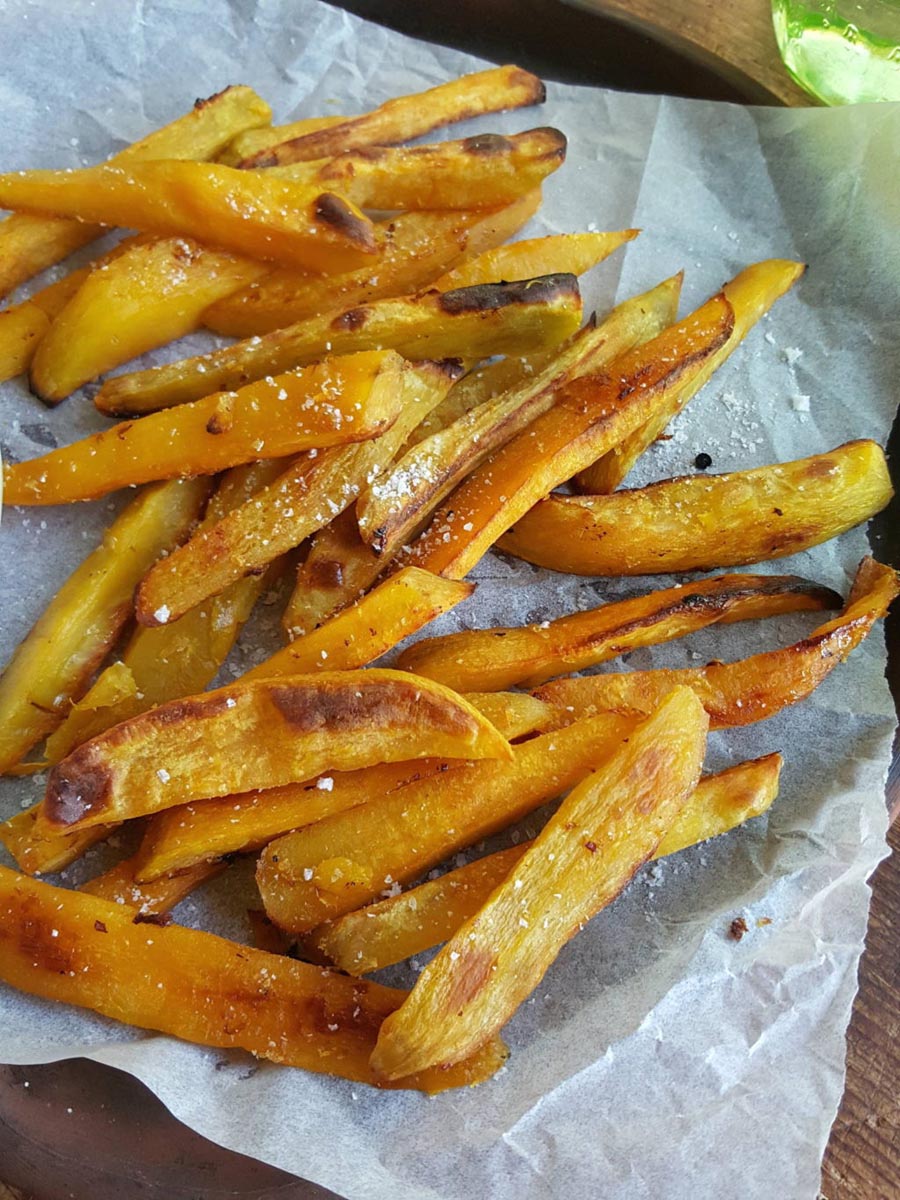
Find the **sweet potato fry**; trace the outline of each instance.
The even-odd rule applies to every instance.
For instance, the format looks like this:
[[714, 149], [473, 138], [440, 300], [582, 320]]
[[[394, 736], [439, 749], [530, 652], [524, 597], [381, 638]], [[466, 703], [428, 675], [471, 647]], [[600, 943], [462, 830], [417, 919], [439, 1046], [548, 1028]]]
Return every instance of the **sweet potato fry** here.
[[297, 568], [295, 585], [282, 617], [282, 629], [290, 640], [310, 632], [364, 594], [382, 572], [385, 563], [360, 537], [354, 504], [311, 537], [306, 558]]
[[[354, 771], [330, 773], [326, 778], [183, 805], [161, 811], [149, 819], [138, 857], [137, 879], [150, 880], [237, 852], [257, 851], [277, 837], [350, 808], [413, 785], [454, 767], [449, 761], [429, 758], [411, 762], [380, 764]], [[557, 711], [522, 693], [489, 693], [466, 697], [507, 739], [560, 725]]]
[[787, 292], [806, 270], [803, 264], [787, 260], [773, 259], [754, 264], [741, 272], [722, 289], [734, 312], [734, 324], [728, 339], [708, 360], [703, 370], [696, 375], [691, 384], [670, 397], [668, 404], [659, 409], [649, 421], [575, 477], [576, 487], [587, 493], [605, 493], [614, 491], [640, 456], [664, 430], [669, 422], [707, 381], [778, 298]]
[[338, 671], [359, 668], [381, 657], [405, 638], [468, 597], [474, 590], [474, 585], [453, 581], [414, 568], [395, 574], [351, 607], [313, 631], [298, 638], [241, 677], [246, 680], [313, 672], [320, 670]]
[[327, 311], [320, 316], [195, 357], [117, 377], [105, 384], [95, 400], [99, 410], [116, 415], [135, 415], [190, 401], [218, 390], [244, 386], [248, 382], [334, 355], [391, 347], [408, 359], [477, 358], [558, 345], [579, 327], [582, 307], [576, 278], [571, 275], [549, 275], [535, 280], [496, 284], [375, 301], [370, 305]]
[[30, 377], [31, 389], [44, 401], [56, 403], [88, 381], [118, 365], [199, 328], [203, 311], [214, 301], [233, 292], [265, 274], [268, 268], [255, 260], [209, 250], [189, 238], [175, 237], [141, 242], [102, 267], [89, 272], [79, 290], [54, 320], [33, 357]]
[[[0, 978], [23, 991], [52, 1000], [79, 1005], [115, 1019], [206, 1045], [244, 1049], [275, 1062], [371, 1083], [376, 1082], [367, 1064], [380, 1022], [400, 1004], [405, 994], [175, 925], [159, 928], [136, 923], [134, 908], [80, 892], [53, 887], [0, 867]], [[404, 1081], [401, 1086], [431, 1091], [478, 1082], [495, 1072], [506, 1056], [502, 1043], [495, 1039], [461, 1068], [432, 1072]]]
[[[123, 162], [157, 159], [202, 160], [214, 157], [239, 132], [270, 123], [270, 107], [249, 86], [231, 86], [205, 100], [199, 101], [190, 112], [121, 151], [110, 161]], [[104, 228], [61, 218], [15, 214], [0, 221], [0, 295], [5, 294], [35, 274], [56, 263], [105, 232]]]
[[52, 832], [41, 829], [38, 823], [40, 806], [36, 804], [31, 807], [14, 815], [0, 825], [0, 841], [7, 849], [23, 872], [29, 875], [37, 875], [58, 872], [77, 860], [92, 846], [109, 835], [117, 825], [101, 825], [75, 832]]
[[[158, 704], [203, 691], [217, 675], [261, 592], [272, 584], [275, 571], [271, 570], [237, 581], [219, 595], [186, 613], [178, 622], [150, 628], [138, 625], [123, 650], [121, 659], [107, 667], [47, 741], [43, 753], [46, 766], [58, 762], [85, 741]], [[277, 460], [238, 467], [227, 473], [210, 500], [199, 529], [209, 528], [281, 473]]]
[[259, 151], [331, 126], [344, 123], [349, 117], [338, 115], [306, 118], [284, 125], [249, 129], [236, 135], [217, 157], [218, 161], [230, 166], [234, 166]]
[[729, 337], [734, 318], [729, 301], [720, 293], [686, 318], [614, 362], [608, 375], [579, 377], [564, 388], [552, 407], [480, 466], [448, 497], [410, 551], [398, 556], [399, 565], [418, 565], [450, 577], [463, 578], [497, 539], [535, 504], [589, 462], [594, 460], [673, 402], [672, 398], [689, 388], [711, 354]]
[[775, 715], [785, 707], [805, 699], [867, 635], [877, 619], [882, 618], [900, 589], [900, 578], [895, 571], [868, 558], [861, 563], [847, 605], [838, 617], [823, 625], [796, 644], [729, 663], [713, 662], [702, 668], [614, 673], [552, 681], [537, 690], [537, 697], [567, 713], [567, 720], [595, 712], [647, 713], [672, 686], [687, 685], [695, 690], [707, 711], [712, 729], [750, 724]]
[[160, 554], [176, 545], [196, 518], [209, 488], [205, 480], [178, 481], [148, 489], [134, 499], [108, 528], [101, 543], [67, 579], [0, 675], [0, 774], [8, 770], [63, 720], [69, 702], [80, 697], [93, 673], [118, 636], [131, 612], [135, 585]]
[[577, 575], [634, 575], [701, 570], [753, 563], [793, 554], [827, 540], [868, 519], [887, 505], [893, 492], [884, 452], [876, 442], [862, 440], [845, 444], [828, 453], [790, 462], [719, 475], [700, 474], [665, 480], [640, 489], [623, 489], [607, 495], [575, 496], [550, 495], [538, 503], [497, 543], [500, 549], [538, 565]]
[[[509, 203], [536, 188], [565, 161], [566, 138], [559, 130], [543, 127], [508, 136], [486, 133], [456, 141], [405, 147], [372, 146], [332, 158], [269, 168], [268, 174], [337, 192], [362, 208], [378, 210], [472, 210], [496, 208]], [[499, 275], [492, 278], [521, 278]]]
[[660, 644], [712, 625], [767, 617], [794, 611], [811, 611], [841, 607], [839, 594], [797, 576], [732, 574], [720, 576], [639, 596], [535, 625], [464, 631], [419, 641], [400, 654], [396, 667], [438, 681], [458, 691], [504, 689], [520, 684], [533, 687], [553, 677], [585, 669], [643, 646]]
[[410, 140], [446, 125], [478, 116], [542, 103], [545, 97], [545, 86], [535, 75], [511, 65], [492, 68], [455, 79], [419, 93], [392, 98], [370, 112], [258, 151], [238, 164], [244, 168], [258, 168], [331, 157], [364, 147], [391, 145]]
[[[534, 843], [528, 841], [477, 859], [409, 890], [347, 914], [312, 931], [304, 939], [304, 948], [315, 950], [340, 969], [357, 976], [380, 970], [449, 940], [461, 926], [481, 908]], [[777, 796], [782, 755], [772, 755], [739, 764], [720, 773], [704, 777], [655, 850], [653, 858], [659, 858], [696, 843], [720, 835], [767, 810]]]
[[164, 235], [188, 235], [237, 254], [331, 275], [377, 261], [377, 246], [371, 221], [347, 201], [331, 193], [257, 173], [240, 172], [224, 165], [170, 160], [97, 166], [76, 171], [33, 170], [0, 175], [0, 205], [19, 211], [65, 217], [112, 226], [134, 228]]
[[293, 676], [235, 684], [193, 697], [169, 702], [119, 725], [80, 747], [50, 771], [40, 818], [48, 829], [83, 827], [143, 815], [193, 800], [300, 781], [330, 770], [349, 770], [379, 762], [393, 762], [430, 756], [509, 759], [509, 743], [473, 707], [447, 688], [394, 671], [374, 669]]
[[361, 536], [379, 553], [388, 554], [405, 541], [458, 482], [484, 462], [494, 450], [506, 444], [542, 414], [551, 409], [560, 393], [578, 376], [607, 367], [619, 356], [654, 337], [675, 318], [681, 279], [675, 276], [642, 295], [624, 302], [596, 327], [585, 327], [536, 375], [495, 399], [470, 410], [456, 422], [416, 443], [382, 478], [374, 482], [356, 504]]
[[514, 745], [512, 762], [458, 763], [360, 805], [335, 814], [270, 843], [260, 857], [256, 876], [267, 914], [280, 927], [299, 934], [378, 898], [386, 888], [409, 882], [454, 853], [511, 824], [563, 792], [599, 766], [634, 729], [634, 719], [602, 715]]
[[514, 235], [533, 216], [540, 203], [540, 191], [536, 191], [496, 211], [403, 213], [375, 227], [376, 239], [380, 251], [376, 271], [372, 266], [328, 278], [289, 270], [276, 270], [259, 282], [211, 306], [204, 315], [204, 324], [215, 332], [240, 337], [263, 334], [315, 316], [336, 306], [349, 307], [420, 290], [443, 272]]
[[152, 414], [139, 421], [124, 422], [51, 453], [5, 468], [6, 499], [11, 503], [48, 505], [95, 498], [124, 486], [187, 474], [209, 474], [263, 457], [281, 457], [305, 450], [365, 441], [387, 430], [398, 415], [402, 361], [393, 351], [373, 351], [317, 364], [252, 383], [235, 392], [216, 393], [174, 410]]
[[640, 234], [636, 228], [621, 231], [561, 234], [521, 240], [491, 248], [435, 279], [432, 285], [439, 290], [462, 287], [504, 279], [526, 279], [545, 274], [563, 271], [580, 276]]
[[184, 612], [248, 574], [266, 567], [274, 558], [295, 547], [353, 502], [361, 487], [390, 462], [420, 418], [443, 398], [458, 369], [452, 364], [403, 364], [398, 382], [391, 390], [390, 401], [399, 408], [400, 416], [383, 436], [360, 445], [310, 452], [294, 461], [273, 483], [210, 529], [201, 532], [168, 558], [162, 570], [150, 572], [139, 587], [135, 610], [140, 623], [150, 625], [178, 619]]
[[462, 1060], [507, 1022], [523, 1000], [533, 991], [562, 948], [594, 914], [611, 902], [659, 845], [696, 788], [705, 749], [707, 717], [695, 695], [687, 688], [675, 690], [606, 765], [572, 791], [506, 880], [497, 887], [475, 917], [468, 919], [421, 975], [403, 1006], [383, 1022], [371, 1062], [375, 1072], [391, 1080], [435, 1064]]
[[99, 876], [81, 885], [80, 890], [90, 895], [121, 905], [128, 905], [144, 916], [162, 916], [205, 882], [220, 873], [228, 865], [223, 862], [206, 862], [197, 864], [177, 874], [162, 876], [150, 883], [139, 883], [135, 876], [136, 856], [122, 861]]

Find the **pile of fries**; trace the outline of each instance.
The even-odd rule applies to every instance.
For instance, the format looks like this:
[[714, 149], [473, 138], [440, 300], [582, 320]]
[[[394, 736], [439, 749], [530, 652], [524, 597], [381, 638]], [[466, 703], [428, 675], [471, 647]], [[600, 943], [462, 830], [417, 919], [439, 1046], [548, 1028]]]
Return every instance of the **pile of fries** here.
[[[7, 505], [61, 505], [141, 485], [95, 549], [64, 584], [0, 676], [0, 772], [49, 771], [44, 799], [0, 825], [0, 837], [21, 870], [0, 869], [0, 978], [21, 989], [187, 1039], [380, 1086], [438, 1090], [488, 1079], [507, 1057], [499, 1033], [569, 940], [652, 858], [674, 853], [767, 811], [778, 793], [780, 754], [701, 776], [707, 731], [758, 722], [807, 697], [882, 618], [900, 587], [895, 571], [866, 558], [847, 599], [796, 575], [722, 573], [526, 627], [474, 630], [414, 642], [389, 670], [369, 665], [474, 592], [466, 577], [492, 547], [556, 571], [607, 576], [723, 570], [793, 554], [869, 520], [893, 494], [882, 448], [859, 440], [799, 461], [617, 490], [642, 454], [804, 269], [781, 259], [750, 265], [690, 315], [678, 319], [679, 275], [601, 315], [583, 314], [578, 278], [639, 232], [585, 232], [512, 241], [541, 204], [541, 182], [565, 162], [566, 136], [551, 127], [410, 146], [404, 143], [461, 120], [541, 103], [544, 85], [518, 67], [499, 67], [386, 103], [366, 114], [272, 126], [269, 106], [247, 86], [228, 88], [97, 168], [0, 174], [0, 292], [9, 292], [113, 227], [133, 231], [110, 251], [0, 312], [0, 381], [26, 372], [35, 397], [52, 406], [131, 359], [203, 327], [238, 339], [222, 350], [106, 378], [92, 399], [113, 422], [102, 432], [3, 470]], [[688, 669], [572, 674], [715, 624], [834, 609], [804, 641], [744, 659]], [[263, 909], [254, 948], [169, 922], [170, 909], [241, 855], [254, 855]], [[209, 691], [259, 598], [290, 572], [296, 577], [283, 617], [284, 647], [231, 683]], [[138, 851], [76, 891], [36, 880], [66, 867], [126, 822], [140, 826]], [[449, 859], [563, 796], [536, 838], [435, 875]], [[443, 944], [408, 994], [362, 977]]]

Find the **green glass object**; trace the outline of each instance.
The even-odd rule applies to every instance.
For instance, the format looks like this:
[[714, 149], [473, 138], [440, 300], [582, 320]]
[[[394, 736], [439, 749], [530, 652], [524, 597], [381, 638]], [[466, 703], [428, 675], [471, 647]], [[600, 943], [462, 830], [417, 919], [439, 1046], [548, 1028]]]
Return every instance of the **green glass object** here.
[[822, 102], [829, 105], [860, 102], [900, 101], [900, 0], [772, 0], [773, 22], [781, 56], [788, 71], [801, 87]]

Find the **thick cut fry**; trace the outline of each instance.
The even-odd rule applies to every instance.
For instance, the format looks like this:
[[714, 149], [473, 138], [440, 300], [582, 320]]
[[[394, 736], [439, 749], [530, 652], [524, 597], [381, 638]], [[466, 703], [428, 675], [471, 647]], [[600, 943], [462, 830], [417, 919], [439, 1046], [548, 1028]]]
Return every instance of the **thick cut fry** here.
[[227, 864], [220, 862], [207, 862], [198, 864], [175, 875], [161, 876], [151, 883], [139, 883], [135, 876], [136, 858], [132, 857], [121, 862], [101, 875], [81, 885], [80, 890], [89, 894], [120, 905], [127, 905], [138, 910], [143, 916], [160, 916], [165, 914], [198, 887], [224, 870]]
[[265, 568], [274, 558], [295, 547], [352, 503], [367, 480], [374, 478], [389, 463], [421, 418], [443, 398], [458, 369], [452, 364], [403, 364], [399, 381], [391, 390], [391, 400], [401, 412], [387, 433], [362, 445], [310, 452], [299, 458], [269, 486], [209, 530], [202, 531], [166, 560], [163, 570], [150, 572], [140, 586], [135, 602], [139, 622], [150, 625], [179, 618], [184, 612], [249, 573]]
[[495, 399], [470, 410], [457, 421], [423, 439], [408, 451], [381, 480], [374, 482], [356, 505], [361, 535], [377, 551], [386, 555], [409, 538], [433, 509], [463, 478], [482, 464], [495, 449], [506, 444], [542, 414], [551, 409], [560, 393], [578, 376], [606, 368], [622, 354], [658, 335], [676, 316], [681, 277], [675, 277], [617, 307], [600, 325], [583, 329], [536, 375]]
[[[110, 161], [123, 162], [156, 159], [202, 160], [214, 157], [239, 132], [270, 123], [270, 107], [249, 86], [231, 86], [206, 100], [198, 101], [190, 112], [121, 151]], [[61, 218], [15, 214], [0, 222], [0, 296], [104, 233], [103, 228]]]
[[125, 508], [104, 534], [102, 542], [63, 584], [0, 676], [0, 774], [6, 771], [63, 720], [69, 702], [80, 697], [94, 671], [117, 638], [132, 609], [134, 588], [141, 577], [161, 554], [176, 545], [196, 518], [209, 488], [206, 480], [187, 480], [147, 489]]
[[720, 576], [612, 603], [536, 625], [465, 631], [419, 641], [400, 655], [396, 667], [440, 682], [458, 691], [504, 689], [520, 684], [533, 687], [557, 675], [583, 670], [643, 646], [660, 644], [712, 625], [762, 618], [789, 612], [839, 608], [841, 601], [839, 594], [797, 576], [733, 574]]
[[[149, 819], [138, 857], [137, 879], [150, 880], [234, 853], [259, 850], [275, 838], [339, 812], [421, 782], [453, 767], [447, 760], [425, 759], [410, 763], [379, 764], [355, 771], [331, 773], [321, 785], [318, 780], [189, 804], [161, 811]], [[560, 724], [557, 711], [522, 693], [490, 693], [466, 697], [507, 739], [544, 729], [555, 728]]]
[[522, 240], [492, 248], [441, 275], [432, 285], [440, 290], [462, 287], [504, 279], [526, 279], [544, 274], [564, 271], [580, 276], [640, 234], [636, 228], [621, 231], [561, 234]]
[[[97, 262], [78, 269], [36, 292], [26, 300], [0, 312], [0, 383], [27, 371], [44, 335], [57, 315], [65, 308], [94, 270], [112, 261], [145, 239], [140, 236], [124, 239]], [[4, 223], [0, 221], [0, 245], [2, 241]]]
[[82, 856], [90, 847], [109, 836], [116, 825], [105, 826], [101, 825], [75, 832], [51, 832], [41, 829], [38, 823], [40, 805], [36, 804], [16, 814], [0, 825], [0, 841], [7, 849], [23, 872], [31, 876], [59, 872]]
[[327, 357], [390, 347], [409, 359], [474, 358], [557, 345], [579, 328], [582, 306], [576, 278], [571, 275], [551, 275], [539, 279], [377, 301], [367, 306], [327, 311], [320, 316], [205, 354], [108, 380], [96, 398], [97, 407], [110, 414], [139, 414], [193, 400], [212, 391], [243, 386], [248, 382]]
[[392, 576], [355, 604], [317, 629], [295, 640], [244, 675], [246, 680], [327, 670], [332, 671], [360, 668], [377, 659], [442, 613], [448, 611], [472, 594], [475, 585], [452, 581], [413, 568]]
[[391, 145], [410, 140], [446, 125], [478, 116], [542, 103], [545, 97], [545, 86], [536, 76], [515, 66], [510, 65], [492, 68], [453, 80], [419, 93], [392, 98], [370, 112], [258, 151], [238, 164], [244, 168], [257, 168], [330, 157], [363, 147]]
[[193, 800], [300, 781], [330, 770], [349, 770], [379, 762], [393, 762], [430, 756], [508, 759], [511, 754], [508, 742], [472, 706], [447, 688], [394, 671], [375, 669], [283, 677], [233, 685], [193, 697], [170, 702], [117, 726], [80, 747], [50, 771], [41, 815], [48, 828], [86, 827], [150, 813]]
[[634, 575], [701, 570], [753, 563], [793, 554], [825, 541], [870, 518], [888, 504], [894, 492], [883, 450], [875, 442], [863, 440], [845, 444], [830, 452], [795, 461], [720, 475], [695, 475], [666, 480], [641, 489], [621, 490], [608, 495], [566, 496], [554, 494], [537, 503], [497, 544], [501, 550], [553, 570], [582, 575]]
[[594, 712], [647, 713], [675, 684], [693, 687], [709, 714], [711, 728], [748, 725], [775, 715], [785, 707], [805, 699], [866, 636], [876, 620], [881, 619], [900, 590], [900, 578], [892, 569], [866, 558], [860, 566], [845, 611], [794, 645], [729, 663], [713, 662], [702, 668], [615, 673], [552, 681], [536, 691], [539, 698], [565, 712], [568, 720]]
[[343, 123], [349, 119], [345, 116], [335, 115], [306, 118], [284, 125], [250, 129], [236, 135], [218, 156], [216, 160], [231, 166], [235, 166], [258, 151], [330, 126]]
[[202, 311], [214, 302], [262, 276], [268, 268], [254, 260], [209, 250], [190, 239], [175, 237], [143, 242], [88, 274], [79, 290], [55, 319], [33, 357], [30, 379], [32, 391], [45, 401], [57, 402], [88, 381], [118, 365], [200, 328]]
[[[204, 690], [214, 679], [231, 650], [259, 595], [273, 582], [274, 570], [240, 580], [172, 624], [150, 627], [137, 626], [123, 651], [121, 660], [108, 666], [45, 744], [44, 757], [47, 766], [59, 761], [83, 742], [156, 705]], [[233, 468], [223, 479], [208, 505], [199, 529], [207, 529], [270, 482], [281, 471], [277, 460]]]
[[[87, 894], [49, 886], [0, 867], [0, 979], [32, 995], [85, 1007], [114, 1019], [206, 1045], [244, 1049], [275, 1062], [367, 1082], [376, 1082], [367, 1064], [380, 1022], [400, 1004], [405, 994], [172, 924], [163, 928], [136, 923], [134, 908]], [[399, 1085], [431, 1091], [478, 1082], [496, 1071], [506, 1055], [501, 1042], [495, 1039], [461, 1068], [426, 1073]]]
[[[410, 958], [450, 939], [464, 922], [476, 914], [534, 843], [528, 842], [483, 857], [404, 892], [343, 916], [312, 931], [304, 940], [305, 949], [313, 949], [350, 975], [367, 974]], [[720, 773], [704, 777], [659, 844], [653, 858], [659, 858], [696, 843], [720, 835], [767, 810], [777, 796], [782, 755], [771, 754], [763, 758], [741, 763]]]
[[572, 791], [506, 880], [500, 884], [475, 916], [467, 921], [423, 972], [403, 1006], [383, 1023], [371, 1062], [376, 1072], [392, 1080], [437, 1063], [461, 1061], [502, 1027], [535, 988], [562, 948], [594, 914], [611, 902], [656, 849], [695, 789], [705, 750], [707, 718], [695, 695], [686, 687], [671, 694], [606, 765]]
[[289, 640], [307, 634], [364, 594], [381, 573], [385, 562], [360, 538], [355, 505], [351, 506], [311, 538], [307, 555], [297, 569], [295, 586], [282, 617], [282, 627]]
[[402, 361], [393, 351], [373, 351], [317, 364], [252, 383], [235, 392], [214, 393], [201, 400], [131, 422], [125, 422], [50, 453], [6, 468], [5, 483], [8, 503], [45, 505], [92, 499], [124, 486], [187, 474], [208, 474], [265, 457], [281, 457], [305, 450], [365, 441], [387, 430], [398, 416]]
[[413, 880], [454, 853], [508, 826], [568, 789], [601, 764], [634, 729], [634, 719], [602, 715], [514, 745], [512, 762], [457, 764], [365, 803], [316, 822], [269, 844], [260, 857], [256, 877], [268, 916], [281, 927], [298, 934], [379, 898], [385, 889]]
[[397, 560], [401, 565], [418, 565], [453, 578], [463, 578], [502, 534], [544, 496], [673, 402], [673, 398], [689, 387], [711, 354], [729, 337], [734, 317], [728, 300], [720, 293], [682, 321], [615, 361], [607, 376], [584, 376], [567, 385], [552, 408], [480, 466], [446, 499], [412, 549]]
[[443, 272], [514, 235], [535, 214], [542, 198], [537, 190], [510, 205], [494, 211], [460, 212], [417, 212], [402, 214], [376, 227], [376, 238], [380, 252], [376, 270], [372, 267], [326, 278], [310, 274], [284, 270], [276, 271], [259, 282], [210, 307], [204, 315], [204, 323], [215, 332], [238, 337], [263, 334], [315, 316], [338, 305], [348, 307], [420, 290]]
[[734, 312], [734, 324], [728, 340], [708, 359], [704, 369], [695, 376], [691, 384], [670, 397], [669, 403], [658, 410], [650, 420], [576, 476], [575, 481], [580, 490], [590, 493], [611, 493], [623, 480], [639, 457], [659, 436], [670, 421], [700, 389], [774, 303], [794, 285], [805, 269], [803, 264], [787, 260], [773, 259], [754, 264], [741, 272], [722, 289]]
[[268, 176], [243, 172], [218, 164], [171, 160], [98, 166], [77, 171], [36, 170], [0, 175], [0, 205], [20, 211], [57, 215], [162, 234], [186, 235], [238, 254], [321, 273], [336, 273], [362, 266], [368, 259], [377, 264], [377, 246], [371, 221], [350, 203], [328, 192]]
[[[268, 174], [335, 191], [362, 208], [381, 210], [469, 210], [496, 208], [509, 203], [536, 188], [565, 161], [566, 138], [559, 130], [543, 127], [508, 136], [486, 133], [456, 141], [407, 147], [374, 146], [328, 159], [270, 168]], [[498, 275], [494, 279], [514, 277]]]

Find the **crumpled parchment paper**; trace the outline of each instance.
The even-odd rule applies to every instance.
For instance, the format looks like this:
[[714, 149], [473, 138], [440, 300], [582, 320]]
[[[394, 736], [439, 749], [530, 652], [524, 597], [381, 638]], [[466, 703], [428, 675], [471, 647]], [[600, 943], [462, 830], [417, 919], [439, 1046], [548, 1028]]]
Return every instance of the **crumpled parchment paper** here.
[[[500, 1077], [472, 1091], [435, 1097], [376, 1091], [132, 1030], [103, 1019], [0, 989], [0, 1061], [26, 1063], [86, 1055], [134, 1073], [180, 1118], [209, 1138], [360, 1200], [584, 1199], [812, 1197], [843, 1080], [844, 1039], [867, 918], [867, 877], [885, 852], [884, 782], [894, 721], [880, 630], [805, 705], [758, 726], [711, 735], [709, 768], [781, 748], [788, 757], [780, 796], [768, 817], [649, 869], [569, 947], [506, 1030], [514, 1055]], [[810, 269], [642, 461], [630, 483], [688, 471], [701, 450], [720, 472], [818, 452], [858, 436], [886, 439], [896, 402], [896, 326], [899, 106], [823, 111], [764, 110], [551, 85], [545, 107], [474, 122], [460, 133], [557, 124], [569, 137], [569, 161], [546, 185], [544, 209], [524, 234], [640, 226], [642, 237], [583, 281], [587, 305], [602, 307], [685, 267], [684, 312], [752, 260], [772, 256], [801, 257]], [[249, 82], [270, 100], [278, 122], [316, 113], [357, 112], [480, 66], [475, 59], [394, 35], [311, 0], [212, 0], [208, 3], [10, 0], [0, 7], [0, 162], [5, 169], [93, 163], [230, 82]], [[56, 510], [6, 510], [0, 535], [0, 661], [4, 661], [120, 502], [116, 499]], [[477, 571], [478, 593], [428, 632], [552, 617], [672, 580], [588, 580], [552, 575], [501, 557], [488, 557]], [[48, 413], [17, 380], [0, 388], [0, 439], [11, 456], [33, 456], [103, 424], [83, 397]], [[793, 640], [818, 623], [812, 615], [721, 628], [630, 658], [627, 666], [678, 665], [735, 657]], [[177, 919], [246, 939], [252, 872], [234, 868], [179, 908]], [[769, 566], [814, 577], [844, 591], [868, 544], [858, 529], [834, 543]], [[225, 672], [236, 673], [272, 645], [278, 608], [263, 606]], [[1, 781], [0, 816], [31, 803], [41, 785], [34, 780]], [[70, 884], [102, 870], [122, 846], [97, 850], [65, 875]], [[725, 932], [738, 914], [751, 929], [738, 945]]]

